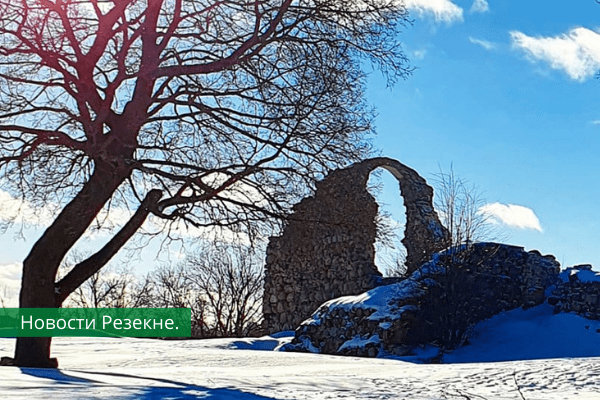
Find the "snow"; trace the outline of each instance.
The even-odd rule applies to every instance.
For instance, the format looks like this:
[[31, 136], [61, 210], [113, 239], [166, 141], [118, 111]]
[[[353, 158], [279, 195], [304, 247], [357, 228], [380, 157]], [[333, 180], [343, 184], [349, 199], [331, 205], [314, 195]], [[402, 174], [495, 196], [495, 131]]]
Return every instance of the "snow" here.
[[387, 320], [398, 319], [406, 311], [412, 311], [416, 310], [416, 306], [410, 305], [399, 307], [390, 304], [390, 300], [401, 298], [413, 298], [418, 296], [423, 293], [420, 284], [412, 279], [407, 279], [398, 283], [377, 287], [366, 292], [355, 296], [346, 296], [337, 298], [324, 303], [319, 310], [303, 323], [303, 325], [317, 325], [321, 323], [321, 318], [324, 314], [325, 309], [329, 314], [335, 309], [344, 309], [348, 311], [352, 309], [370, 309], [375, 311], [369, 317], [370, 320], [387, 322]]
[[553, 315], [553, 308], [546, 304], [526, 310], [517, 309], [497, 315], [476, 325], [473, 334], [470, 345], [462, 347], [449, 354], [444, 355], [443, 361], [447, 363], [482, 362], [490, 362], [555, 358], [578, 357], [600, 357], [600, 321], [588, 320], [572, 313], [562, 313]]
[[585, 270], [571, 269], [569, 268], [561, 273], [560, 276], [563, 282], [569, 282], [569, 277], [576, 276], [580, 282], [585, 283], [600, 282], [600, 273], [596, 271], [589, 270]]
[[359, 295], [353, 296], [346, 296], [334, 299], [324, 303], [324, 306], [331, 309], [335, 307], [343, 307], [352, 308], [356, 307], [369, 308], [377, 308], [388, 307], [390, 299], [409, 297], [415, 293], [422, 292], [418, 283], [412, 279], [407, 279], [398, 283], [377, 287]]
[[[54, 338], [52, 355], [59, 358], [60, 370], [0, 367], [0, 399], [42, 399], [59, 397], [65, 399], [237, 399], [247, 400], [278, 399], [500, 399], [600, 399], [600, 332], [600, 322], [587, 320], [573, 314], [552, 314], [552, 307], [545, 305], [528, 310], [515, 310], [501, 314], [476, 326], [470, 344], [451, 353], [442, 355], [444, 364], [422, 364], [423, 360], [431, 359], [439, 353], [435, 348], [418, 348], [413, 356], [400, 359], [363, 358], [269, 351], [290, 340], [291, 332], [260, 338], [193, 340], [163, 340], [124, 338]], [[0, 355], [13, 355], [14, 339], [0, 339]]]
[[375, 344], [375, 345], [380, 343], [380, 339], [378, 335], [373, 335], [369, 337], [355, 337], [352, 339], [345, 342], [337, 351], [341, 351], [345, 349], [360, 348], [364, 347], [370, 344]]

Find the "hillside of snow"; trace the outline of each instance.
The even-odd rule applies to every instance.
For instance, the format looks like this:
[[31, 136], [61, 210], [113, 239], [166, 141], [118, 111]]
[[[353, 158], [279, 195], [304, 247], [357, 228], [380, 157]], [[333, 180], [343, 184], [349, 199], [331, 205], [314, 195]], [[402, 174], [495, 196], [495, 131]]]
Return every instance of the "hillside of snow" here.
[[[600, 399], [600, 322], [587, 320], [572, 314], [553, 314], [550, 306], [544, 305], [527, 310], [515, 310], [501, 314], [476, 326], [468, 345], [442, 356], [442, 364], [425, 364], [418, 361], [436, 354], [436, 349], [424, 349], [413, 357], [402, 359], [373, 359], [271, 351], [291, 338], [284, 335], [254, 339], [164, 340], [121, 338], [54, 338], [52, 355], [59, 358], [60, 370], [0, 367], [0, 399], [247, 399], [537, 399], [541, 400]], [[0, 339], [0, 356], [11, 356], [14, 349], [14, 339]]]

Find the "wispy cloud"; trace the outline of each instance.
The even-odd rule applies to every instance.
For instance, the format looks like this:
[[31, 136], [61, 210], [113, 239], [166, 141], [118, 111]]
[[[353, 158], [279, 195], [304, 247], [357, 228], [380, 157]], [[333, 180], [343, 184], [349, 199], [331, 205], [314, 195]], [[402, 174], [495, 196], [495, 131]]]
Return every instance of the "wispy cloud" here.
[[529, 229], [543, 232], [540, 222], [538, 218], [532, 209], [520, 205], [508, 204], [502, 204], [498, 202], [487, 204], [479, 208], [479, 212], [488, 216], [491, 220], [491, 222], [521, 229]]
[[12, 197], [8, 192], [0, 190], [0, 221], [12, 221], [41, 226], [49, 226], [53, 218], [53, 213], [50, 206], [44, 209], [37, 209], [28, 202]]
[[405, 4], [408, 9], [420, 17], [433, 16], [437, 22], [447, 22], [445, 23], [459, 22], [463, 20], [463, 9], [449, 0], [406, 0]]
[[547, 63], [552, 69], [564, 71], [572, 80], [583, 81], [591, 77], [600, 69], [600, 33], [579, 26], [562, 35], [550, 37], [532, 37], [518, 31], [511, 31], [510, 34], [513, 48], [523, 50], [526, 54], [529, 60], [533, 62], [540, 61]]
[[489, 11], [489, 5], [487, 1], [485, 0], [475, 0], [472, 5], [470, 12], [477, 13], [484, 13]]
[[[19, 199], [14, 197], [8, 192], [0, 190], [0, 221], [21, 223], [42, 228], [48, 227], [54, 220], [60, 208], [58, 204], [52, 203], [46, 203], [44, 207], [36, 207], [26, 200]], [[112, 207], [109, 211], [105, 209], [101, 210], [91, 227], [87, 233], [88, 236], [93, 237], [106, 231], [125, 224], [131, 218], [132, 212], [122, 208]]]
[[474, 38], [470, 36], [469, 36], [468, 40], [472, 43], [480, 46], [487, 50], [492, 50], [496, 48], [496, 45], [492, 42], [481, 39]]
[[418, 60], [423, 60], [425, 57], [427, 53], [427, 50], [425, 49], [419, 49], [421, 50], [416, 50], [412, 52], [414, 58]]
[[[58, 205], [49, 203], [42, 207], [36, 207], [26, 200], [15, 198], [9, 193], [0, 189], [0, 223], [4, 222], [8, 223], [12, 222], [21, 223], [34, 228], [45, 228], [51, 225], [57, 215]], [[170, 220], [164, 220], [150, 215], [143, 225], [143, 231], [148, 232], [164, 231], [184, 238], [197, 237], [205, 237], [213, 240], [220, 239], [234, 242], [239, 241], [248, 242], [247, 235], [234, 233], [230, 228], [208, 227], [196, 228], [181, 221], [171, 224]], [[113, 207], [109, 209], [105, 208], [101, 210], [83, 236], [91, 240], [106, 236], [111, 236], [119, 229], [129, 221], [135, 211], [120, 207]], [[238, 183], [225, 192], [222, 192], [222, 196], [232, 198], [239, 201], [250, 202], [254, 204], [261, 204], [265, 199], [250, 186]]]

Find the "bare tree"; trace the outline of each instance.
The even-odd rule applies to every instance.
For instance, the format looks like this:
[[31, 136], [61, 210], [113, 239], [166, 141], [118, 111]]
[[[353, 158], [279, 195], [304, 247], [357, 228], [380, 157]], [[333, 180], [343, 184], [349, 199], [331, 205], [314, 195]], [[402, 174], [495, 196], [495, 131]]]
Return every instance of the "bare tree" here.
[[[108, 266], [95, 273], [68, 296], [62, 305], [68, 307], [91, 308], [123, 308], [148, 307], [152, 305], [154, 283], [149, 275], [139, 280], [124, 266], [118, 267]], [[60, 281], [66, 275], [82, 260], [89, 256], [77, 251], [73, 251], [60, 266], [57, 277]]]
[[154, 275], [155, 288], [154, 303], [155, 307], [183, 307], [190, 308], [192, 312], [192, 334], [196, 337], [244, 337], [258, 332], [262, 321], [263, 261], [252, 247], [222, 242], [207, 244], [201, 247], [201, 251], [187, 257], [185, 261], [177, 266], [161, 268]]
[[262, 318], [263, 264], [251, 247], [234, 244], [218, 243], [206, 248], [198, 255], [189, 257], [186, 263], [189, 269], [188, 279], [206, 302], [207, 312], [206, 318], [210, 320], [213, 327], [213, 335], [221, 337], [228, 336], [243, 337], [257, 331], [261, 324]]
[[485, 240], [494, 240], [496, 235], [490, 223], [488, 215], [479, 211], [485, 202], [477, 187], [460, 178], [455, 175], [452, 166], [447, 174], [441, 171], [434, 177], [435, 195], [435, 207], [442, 222], [451, 234], [451, 247], [466, 246]]
[[104, 307], [111, 308], [124, 306], [124, 294], [127, 283], [127, 278], [123, 275], [115, 275], [108, 277], [109, 271], [104, 269], [95, 273], [85, 282], [74, 291], [65, 301], [67, 304], [85, 308], [99, 308]]
[[154, 284], [154, 289], [152, 297], [152, 303], [153, 307], [171, 308], [190, 308], [191, 312], [191, 330], [192, 337], [206, 337], [211, 336], [211, 328], [206, 317], [207, 311], [206, 307], [207, 303], [199, 291], [190, 284], [188, 277], [188, 273], [183, 264], [173, 267], [163, 267], [154, 272], [152, 276], [152, 280]]
[[376, 226], [376, 237], [375, 246], [377, 267], [388, 277], [399, 278], [405, 276], [407, 269], [405, 265], [406, 257], [406, 250], [401, 241], [402, 238], [401, 233], [404, 229], [404, 224], [400, 224], [394, 220], [392, 214], [386, 209], [390, 206], [380, 200], [383, 191], [382, 170], [379, 169], [372, 172], [369, 179], [367, 189], [378, 201], [378, 213], [375, 220]]
[[[392, 83], [409, 72], [397, 38], [408, 17], [403, 4], [394, 0], [265, 0], [216, 2], [203, 0], [0, 0], [0, 177], [4, 189], [40, 208], [55, 203], [60, 211], [24, 260], [20, 307], [55, 307], [111, 259], [151, 214], [170, 222], [182, 221], [193, 226], [218, 226], [255, 233], [268, 218], [282, 215], [313, 181], [329, 169], [363, 157], [370, 150], [364, 136], [372, 132], [372, 113], [363, 96], [365, 76], [360, 63], [366, 59], [379, 68]], [[54, 281], [61, 261], [92, 223], [102, 208], [127, 207], [137, 210], [104, 247], [80, 263], [60, 281]], [[49, 357], [51, 338], [17, 338], [14, 364], [22, 366], [54, 366]]]
[[0, 284], [0, 308], [7, 308], [9, 304], [9, 300], [12, 296], [11, 297], [11, 292], [10, 287], [4, 284]]
[[393, 220], [391, 213], [380, 208], [376, 219], [377, 229], [377, 233], [375, 245], [377, 257], [378, 267], [387, 277], [392, 277], [397, 278], [406, 276], [407, 268], [405, 264], [406, 260], [406, 250], [401, 241], [401, 231], [403, 231], [404, 225], [400, 224]]
[[[130, 271], [123, 267], [119, 268], [110, 265], [98, 271], [72, 293], [64, 302], [64, 307], [97, 308], [126, 308], [145, 307], [170, 308], [190, 308], [192, 319], [192, 337], [216, 337], [247, 336], [259, 331], [262, 319], [263, 261], [255, 248], [238, 244], [219, 242], [206, 242], [196, 254], [187, 257], [186, 261], [174, 266], [166, 265], [140, 279], [136, 278]], [[75, 251], [59, 269], [58, 279], [67, 274], [85, 256]]]
[[65, 306], [70, 306], [84, 308], [129, 308], [150, 307], [153, 303], [153, 282], [148, 275], [138, 282], [135, 276], [126, 271], [119, 271], [115, 272], [105, 269], [101, 269], [93, 275], [73, 292], [64, 302]]
[[407, 276], [406, 258], [406, 254], [405, 250], [401, 249], [397, 249], [390, 257], [384, 260], [384, 267], [386, 271], [386, 276], [393, 278], [402, 278]]
[[[448, 230], [451, 236], [450, 247], [443, 254], [439, 261], [445, 268], [441, 284], [440, 298], [436, 312], [442, 316], [441, 321], [435, 328], [439, 331], [440, 342], [438, 343], [443, 351], [453, 349], [461, 346], [468, 341], [472, 333], [473, 322], [469, 320], [465, 321], [463, 305], [473, 294], [464, 289], [464, 281], [473, 276], [473, 272], [466, 272], [476, 266], [472, 264], [473, 244], [484, 241], [496, 241], [501, 240], [501, 236], [490, 222], [489, 216], [481, 211], [481, 207], [485, 204], [485, 200], [475, 185], [471, 185], [466, 181], [456, 176], [451, 166], [449, 173], [440, 171], [435, 177], [434, 182], [436, 196], [435, 201], [435, 207], [442, 222]], [[494, 253], [487, 253], [486, 257], [493, 257]], [[481, 278], [482, 273], [476, 273]]]

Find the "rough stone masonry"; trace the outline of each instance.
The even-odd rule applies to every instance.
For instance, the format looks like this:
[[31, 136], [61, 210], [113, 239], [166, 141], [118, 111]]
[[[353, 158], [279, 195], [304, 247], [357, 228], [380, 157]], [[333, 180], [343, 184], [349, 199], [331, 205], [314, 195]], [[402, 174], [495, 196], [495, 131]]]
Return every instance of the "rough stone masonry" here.
[[461, 345], [468, 339], [469, 328], [478, 322], [504, 311], [537, 306], [546, 300], [545, 291], [558, 282], [560, 265], [552, 255], [543, 256], [535, 250], [527, 252], [521, 247], [495, 243], [477, 243], [463, 248], [453, 248], [434, 254], [431, 260], [401, 282], [376, 288], [357, 296], [342, 297], [325, 303], [296, 330], [294, 339], [284, 350], [344, 355], [373, 357], [393, 354], [403, 356], [411, 353], [416, 346], [433, 344], [445, 349], [451, 349]]
[[382, 284], [382, 277], [374, 263], [375, 256], [376, 220], [378, 205], [367, 189], [367, 182], [372, 171], [378, 168], [385, 168], [398, 180], [406, 211], [406, 226], [402, 242], [407, 250], [407, 273], [411, 273], [428, 260], [432, 254], [449, 246], [449, 232], [441, 223], [433, 207], [433, 190], [417, 172], [393, 159], [380, 157], [366, 160], [344, 169], [335, 170], [317, 184], [314, 196], [305, 199], [296, 205], [281, 236], [271, 238], [267, 251], [263, 308], [266, 331], [270, 333], [294, 329], [309, 316], [325, 301], [342, 296], [361, 293]]

